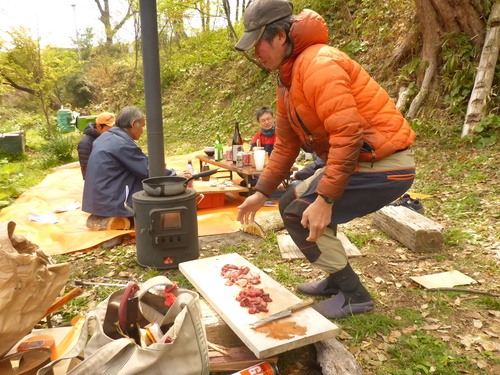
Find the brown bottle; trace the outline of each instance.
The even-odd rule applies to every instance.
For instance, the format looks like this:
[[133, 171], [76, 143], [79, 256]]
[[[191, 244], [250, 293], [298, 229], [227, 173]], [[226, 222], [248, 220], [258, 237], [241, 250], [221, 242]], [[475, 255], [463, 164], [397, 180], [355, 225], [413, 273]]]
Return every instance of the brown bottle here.
[[236, 163], [236, 156], [238, 152], [243, 152], [243, 140], [239, 129], [239, 125], [238, 122], [235, 122], [235, 128], [233, 137], [232, 142], [232, 147], [233, 163]]

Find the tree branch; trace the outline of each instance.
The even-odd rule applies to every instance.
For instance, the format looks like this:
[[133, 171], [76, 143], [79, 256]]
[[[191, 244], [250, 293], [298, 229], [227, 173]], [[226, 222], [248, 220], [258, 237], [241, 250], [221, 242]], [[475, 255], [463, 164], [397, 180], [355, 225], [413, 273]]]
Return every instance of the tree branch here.
[[32, 89], [25, 87], [21, 86], [16, 83], [11, 79], [4, 74], [2, 72], [2, 77], [7, 81], [10, 86], [18, 90], [26, 92], [33, 95], [35, 94], [35, 91]]

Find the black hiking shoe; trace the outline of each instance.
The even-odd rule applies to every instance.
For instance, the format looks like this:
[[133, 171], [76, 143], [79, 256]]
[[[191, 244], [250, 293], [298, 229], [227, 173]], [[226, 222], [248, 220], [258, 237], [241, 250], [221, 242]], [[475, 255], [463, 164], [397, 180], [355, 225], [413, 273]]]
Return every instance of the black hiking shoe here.
[[424, 208], [420, 199], [413, 199], [408, 195], [410, 194], [404, 194], [403, 197], [402, 197], [395, 201], [389, 204], [388, 206], [403, 206], [413, 210], [414, 211], [418, 213], [422, 214], [425, 212], [425, 208]]

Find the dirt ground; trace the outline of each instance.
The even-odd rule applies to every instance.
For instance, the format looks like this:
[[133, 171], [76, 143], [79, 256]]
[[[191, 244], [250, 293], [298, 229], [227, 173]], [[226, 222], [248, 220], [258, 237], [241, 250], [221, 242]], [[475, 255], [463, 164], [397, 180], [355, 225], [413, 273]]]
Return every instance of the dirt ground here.
[[[350, 259], [352, 266], [374, 298], [376, 305], [376, 313], [385, 314], [392, 319], [398, 320], [396, 308], [409, 308], [419, 312], [426, 322], [425, 327], [409, 326], [402, 329], [405, 333], [422, 328], [435, 337], [450, 343], [450, 347], [455, 348], [466, 356], [489, 374], [500, 374], [500, 365], [494, 361], [487, 363], [477, 357], [477, 352], [491, 350], [497, 359], [500, 351], [500, 310], [471, 308], [467, 302], [480, 298], [482, 294], [468, 293], [460, 293], [451, 299], [445, 292], [427, 291], [420, 285], [411, 280], [410, 276], [420, 276], [448, 271], [457, 269], [476, 280], [477, 284], [456, 288], [490, 291], [497, 296], [500, 277], [493, 267], [486, 266], [499, 262], [494, 251], [473, 249], [456, 253], [444, 249], [439, 253], [414, 253], [390, 237], [374, 226], [371, 215], [338, 227], [340, 232], [362, 235], [370, 239], [359, 249], [362, 255]], [[378, 366], [386, 355], [384, 351], [392, 338], [381, 334], [368, 338], [360, 345], [353, 345], [353, 341], [349, 334], [342, 332], [338, 339], [349, 352], [353, 354], [363, 369], [363, 374], [374, 374]], [[298, 361], [281, 369], [283, 375], [309, 375], [321, 374], [321, 369], [317, 362], [314, 344], [290, 354]], [[202, 252], [228, 246], [238, 246], [245, 240], [249, 245], [249, 252], [253, 252], [262, 240], [258, 237], [241, 232], [234, 234], [201, 238]], [[315, 268], [302, 265], [293, 260], [286, 261], [293, 272], [309, 280], [317, 280], [323, 278], [323, 273]], [[443, 316], [431, 308], [432, 304], [444, 299], [447, 308], [453, 311]], [[476, 267], [470, 268], [469, 262], [460, 261], [472, 257], [477, 258]]]
[[[376, 305], [374, 313], [383, 315], [394, 321], [401, 321], [397, 312], [399, 308], [413, 309], [425, 319], [425, 326], [410, 325], [396, 329], [389, 335], [378, 333], [365, 338], [359, 343], [344, 329], [337, 340], [354, 356], [366, 375], [380, 374], [379, 369], [391, 356], [388, 351], [391, 344], [401, 334], [424, 328], [428, 334], [450, 344], [450, 348], [466, 356], [480, 368], [487, 370], [486, 374], [500, 374], [500, 362], [494, 360], [500, 352], [500, 310], [479, 308], [477, 304], [470, 303], [482, 297], [479, 293], [454, 293], [451, 298], [447, 292], [426, 291], [423, 287], [412, 281], [410, 277], [449, 271], [456, 269], [475, 279], [477, 284], [463, 287], [500, 294], [500, 275], [496, 272], [498, 261], [493, 250], [474, 245], [456, 252], [452, 249], [444, 249], [437, 254], [414, 253], [409, 250], [374, 226], [370, 215], [338, 227], [339, 231], [351, 238], [360, 238], [365, 240], [358, 248], [362, 255], [350, 259], [351, 265], [372, 295]], [[68, 259], [72, 264], [73, 274], [80, 278], [92, 279], [97, 264], [105, 266], [110, 278], [120, 277], [141, 280], [145, 271], [142, 267], [127, 265], [135, 263], [136, 249], [134, 244], [129, 244], [116, 251], [106, 251], [99, 249], [90, 252], [71, 254]], [[251, 259], [253, 253], [261, 251], [263, 238], [242, 232], [238, 233], [200, 237], [201, 257], [217, 256], [221, 248], [245, 246], [248, 256], [241, 256]], [[321, 375], [321, 369], [316, 359], [316, 351], [313, 344], [279, 356], [281, 375]], [[323, 273], [306, 263], [293, 260], [282, 260], [290, 269], [294, 275], [300, 275], [306, 280], [317, 280], [324, 277]], [[84, 308], [91, 308], [104, 297], [89, 290], [84, 297], [91, 303]], [[479, 353], [485, 351], [492, 351], [492, 361], [484, 361]], [[112, 270], [119, 265], [131, 272], [121, 273]], [[433, 306], [443, 304], [448, 313], [444, 314]], [[341, 329], [344, 322], [335, 322]]]

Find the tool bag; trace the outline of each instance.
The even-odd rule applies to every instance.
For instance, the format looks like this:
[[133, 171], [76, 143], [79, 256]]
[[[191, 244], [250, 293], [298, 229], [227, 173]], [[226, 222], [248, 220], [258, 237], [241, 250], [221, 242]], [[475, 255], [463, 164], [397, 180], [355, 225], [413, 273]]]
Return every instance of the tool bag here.
[[139, 316], [138, 325], [142, 327], [146, 324], [155, 322], [161, 327], [169, 327], [158, 342], [142, 348], [131, 337], [125, 337], [118, 327], [119, 307], [126, 289], [113, 293], [85, 316], [86, 320], [77, 343], [67, 354], [38, 371], [37, 375], [44, 375], [61, 360], [75, 358], [83, 352], [84, 360], [68, 372], [67, 375], [108, 374], [130, 375], [134, 374], [209, 375], [209, 360], [206, 333], [202, 318], [199, 296], [196, 292], [183, 289], [176, 289], [172, 291], [176, 298], [174, 303], [169, 307], [165, 305], [165, 298], [159, 288], [170, 288], [175, 285], [164, 276], [158, 276], [147, 281], [138, 288]]

